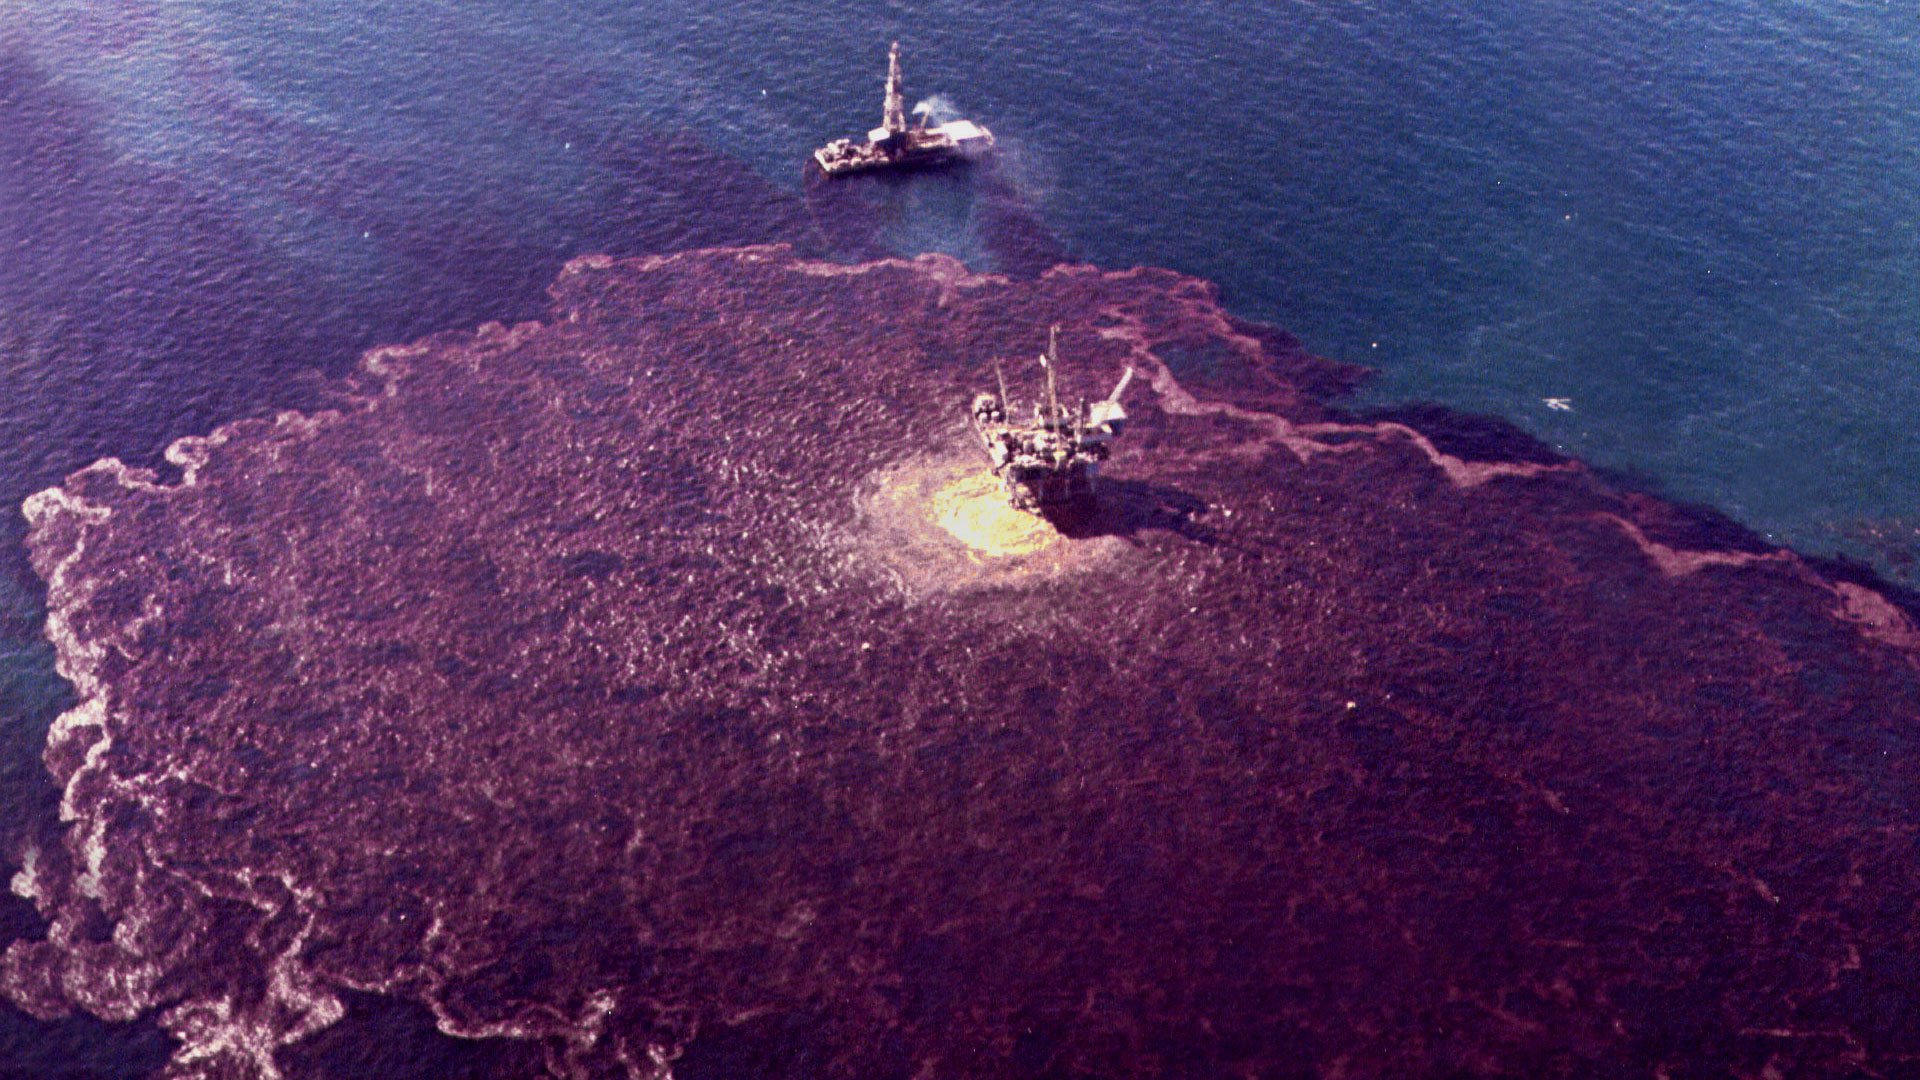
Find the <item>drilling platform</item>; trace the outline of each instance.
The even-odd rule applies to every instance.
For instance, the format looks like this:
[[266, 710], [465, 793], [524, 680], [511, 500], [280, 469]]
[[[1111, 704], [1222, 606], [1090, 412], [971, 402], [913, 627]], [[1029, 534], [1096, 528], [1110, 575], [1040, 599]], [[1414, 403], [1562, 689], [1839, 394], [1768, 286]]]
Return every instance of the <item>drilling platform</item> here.
[[849, 138], [838, 139], [816, 150], [813, 157], [827, 176], [837, 176], [867, 170], [923, 166], [982, 157], [994, 148], [994, 137], [988, 129], [969, 120], [954, 120], [929, 127], [930, 111], [921, 113], [917, 122], [909, 127], [904, 106], [899, 45], [896, 41], [891, 46], [881, 126], [868, 132], [865, 144]]
[[1038, 360], [1045, 374], [1045, 396], [1033, 402], [1033, 422], [1022, 425], [1011, 420], [1004, 376], [997, 367], [998, 393], [980, 393], [973, 401], [970, 418], [991, 462], [993, 472], [1001, 479], [1011, 504], [1018, 509], [1038, 514], [1068, 509], [1091, 501], [1099, 464], [1109, 456], [1111, 440], [1121, 432], [1127, 417], [1120, 400], [1135, 372], [1129, 365], [1108, 398], [1090, 404], [1083, 398], [1075, 409], [1060, 404], [1056, 379], [1058, 326], [1050, 330], [1048, 349]]

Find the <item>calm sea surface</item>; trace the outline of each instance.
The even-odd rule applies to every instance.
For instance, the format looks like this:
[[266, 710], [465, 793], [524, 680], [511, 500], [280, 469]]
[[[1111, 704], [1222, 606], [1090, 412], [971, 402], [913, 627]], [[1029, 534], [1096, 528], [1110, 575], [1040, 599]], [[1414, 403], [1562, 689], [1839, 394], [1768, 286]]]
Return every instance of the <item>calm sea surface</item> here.
[[[696, 5], [675, 3], [118, 3], [0, 0], [0, 500], [8, 506], [103, 454], [154, 463], [166, 442], [240, 415], [311, 403], [362, 348], [485, 320], [537, 317], [550, 276], [572, 254], [783, 240], [830, 258], [938, 249], [994, 269], [1053, 250], [1106, 266], [1160, 264], [1216, 280], [1237, 312], [1287, 326], [1319, 352], [1377, 368], [1369, 401], [1427, 400], [1504, 417], [1550, 443], [1674, 497], [1709, 504], [1785, 544], [1863, 558], [1912, 585], [1920, 532], [1920, 16], [1908, 3], [1766, 0], [1630, 3], [1023, 4]], [[909, 95], [991, 124], [1005, 151], [991, 191], [963, 173], [868, 185], [854, 202], [807, 184], [800, 166], [814, 144], [874, 124], [887, 41], [905, 46]], [[0, 867], [11, 874], [23, 836], [50, 821], [54, 795], [39, 777], [38, 747], [65, 694], [40, 637], [40, 596], [19, 554], [0, 559]], [[142, 1072], [161, 1046], [148, 1031], [36, 1025], [0, 1014], [0, 1056], [43, 1071]], [[0, 935], [38, 934], [29, 906], [0, 904]], [[0, 522], [0, 549], [16, 551], [25, 525], [11, 508]]]

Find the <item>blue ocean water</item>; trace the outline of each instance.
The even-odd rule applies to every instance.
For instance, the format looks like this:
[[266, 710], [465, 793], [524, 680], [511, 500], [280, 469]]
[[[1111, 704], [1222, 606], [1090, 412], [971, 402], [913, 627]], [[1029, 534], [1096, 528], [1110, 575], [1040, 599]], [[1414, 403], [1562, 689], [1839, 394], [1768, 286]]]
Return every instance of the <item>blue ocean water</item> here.
[[[1238, 313], [1283, 324], [1320, 352], [1377, 368], [1369, 402], [1425, 400], [1504, 417], [1548, 442], [1670, 495], [1711, 505], [1785, 544], [1859, 556], [1911, 584], [1920, 535], [1920, 379], [1920, 17], [1905, 4], [1776, 0], [1574, 4], [1527, 0], [1480, 8], [1433, 4], [852, 3], [802, 7], [586, 1], [562, 5], [48, 2], [0, 8], [0, 495], [9, 505], [102, 454], [153, 462], [166, 442], [239, 415], [315, 402], [321, 373], [342, 372], [361, 348], [484, 320], [535, 317], [559, 263], [586, 250], [632, 255], [693, 245], [788, 240], [834, 258], [939, 249], [992, 269], [1050, 250], [1107, 266], [1161, 264], [1215, 280]], [[810, 189], [800, 166], [813, 145], [874, 123], [885, 45], [904, 43], [910, 95], [935, 96], [995, 129], [1004, 151], [995, 191], [961, 173], [866, 183], [851, 197]], [[53, 796], [37, 781], [36, 747], [63, 694], [39, 635], [40, 599], [19, 554], [0, 576], [0, 796], [15, 810], [0, 855], [10, 874], [21, 833], [50, 818]], [[13, 552], [25, 525], [7, 510], [0, 543]], [[32, 914], [16, 904], [5, 925], [32, 933]], [[46, 1029], [14, 1026], [5, 1037], [24, 1046]]]

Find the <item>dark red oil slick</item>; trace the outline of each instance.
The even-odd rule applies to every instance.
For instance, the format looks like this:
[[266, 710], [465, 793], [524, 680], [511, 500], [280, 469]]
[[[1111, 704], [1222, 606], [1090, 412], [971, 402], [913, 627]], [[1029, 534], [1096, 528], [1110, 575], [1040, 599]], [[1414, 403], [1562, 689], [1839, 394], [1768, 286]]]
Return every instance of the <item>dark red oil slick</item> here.
[[[5, 954], [5, 994], [38, 1015], [160, 1016], [182, 1076], [325, 1071], [333, 1027], [376, 998], [406, 1003], [385, 1024], [513, 1045], [505, 1067], [571, 1076], [794, 1077], [1621, 1075], [1899, 1075], [1920, 1054], [1913, 798], [1920, 648], [1911, 613], [1880, 589], [1715, 529], [1548, 454], [1502, 455], [1404, 417], [1346, 418], [1315, 402], [1351, 374], [1224, 316], [1207, 285], [1166, 272], [1059, 269], [1028, 282], [973, 276], [941, 257], [844, 268], [756, 247], [567, 267], [547, 321], [443, 336], [369, 355], [341, 411], [244, 421], [174, 447], [182, 483], [103, 463], [30, 502], [35, 566], [49, 584], [50, 630], [80, 702], [54, 726], [46, 761], [65, 791], [66, 834], [15, 881], [53, 928]], [[971, 555], [895, 489], [972, 453], [963, 408], [999, 361], [1025, 364], [1052, 324], [1091, 394], [1128, 363], [1141, 371], [1100, 512], [1040, 555]]]

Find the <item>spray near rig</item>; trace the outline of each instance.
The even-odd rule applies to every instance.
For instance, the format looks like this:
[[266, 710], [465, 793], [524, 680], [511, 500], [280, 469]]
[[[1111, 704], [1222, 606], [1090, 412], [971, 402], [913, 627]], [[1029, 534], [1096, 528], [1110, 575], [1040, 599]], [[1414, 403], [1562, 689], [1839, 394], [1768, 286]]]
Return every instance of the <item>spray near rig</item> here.
[[992, 151], [995, 144], [993, 134], [984, 126], [962, 119], [929, 126], [930, 112], [922, 112], [916, 124], [908, 125], [902, 89], [899, 43], [891, 45], [881, 126], [868, 132], [865, 144], [843, 137], [815, 150], [814, 159], [827, 176], [838, 176], [867, 170], [908, 168], [978, 158]]
[[1120, 399], [1135, 374], [1129, 365], [1109, 396], [1094, 403], [1082, 398], [1075, 408], [1062, 405], [1057, 391], [1058, 326], [1050, 328], [1048, 350], [1038, 358], [1045, 375], [1045, 395], [1033, 402], [1031, 423], [1016, 423], [1011, 416], [1004, 375], [996, 364], [997, 393], [978, 393], [971, 406], [971, 422], [1013, 507], [1039, 515], [1068, 511], [1091, 503], [1100, 463], [1109, 457], [1111, 440], [1122, 432], [1127, 416]]

